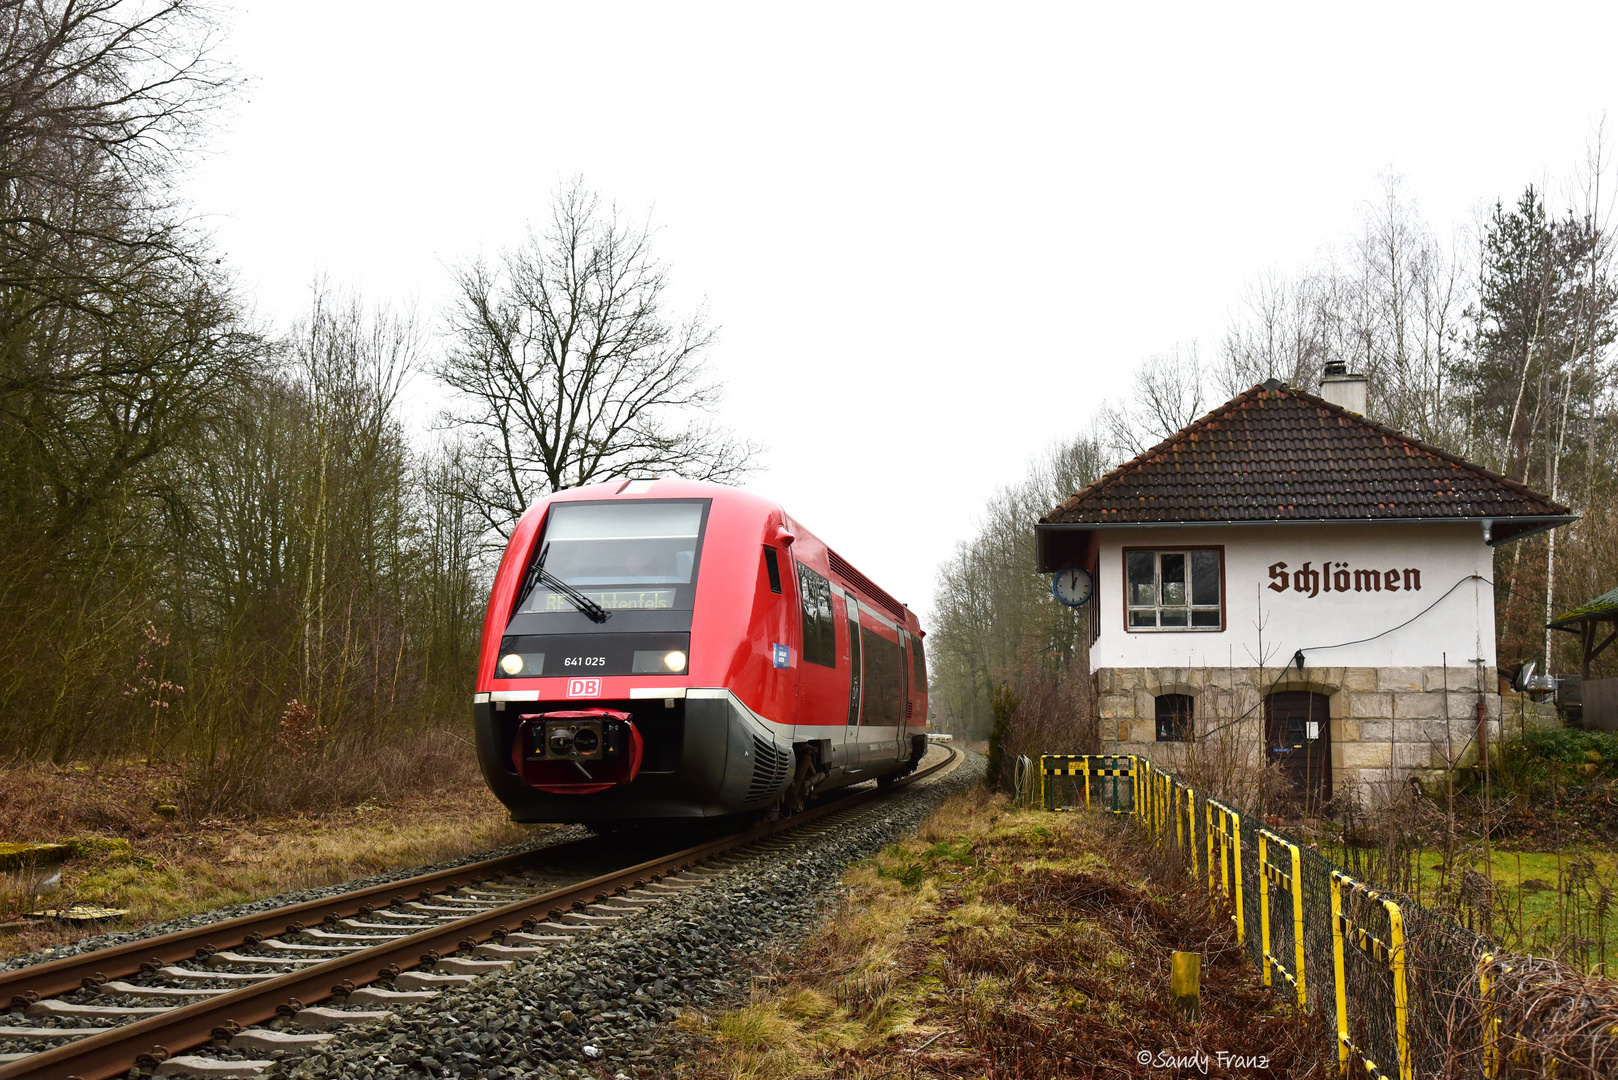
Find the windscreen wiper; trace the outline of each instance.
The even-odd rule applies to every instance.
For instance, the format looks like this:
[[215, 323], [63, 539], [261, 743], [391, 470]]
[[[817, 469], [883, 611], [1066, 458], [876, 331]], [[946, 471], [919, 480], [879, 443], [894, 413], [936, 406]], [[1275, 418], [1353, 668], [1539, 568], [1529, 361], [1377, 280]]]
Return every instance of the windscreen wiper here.
[[548, 542], [542, 550], [534, 568], [534, 575], [538, 581], [564, 596], [581, 612], [597, 624], [603, 623], [610, 618], [612, 613], [575, 588], [543, 568], [550, 546]]

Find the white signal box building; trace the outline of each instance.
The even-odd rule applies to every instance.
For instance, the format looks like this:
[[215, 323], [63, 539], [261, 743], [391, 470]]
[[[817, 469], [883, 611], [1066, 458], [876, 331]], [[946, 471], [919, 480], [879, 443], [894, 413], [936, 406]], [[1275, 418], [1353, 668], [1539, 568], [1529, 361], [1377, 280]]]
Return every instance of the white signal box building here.
[[1319, 398], [1272, 381], [1255, 386], [1071, 497], [1038, 525], [1040, 570], [1056, 574], [1058, 596], [1087, 605], [1102, 743], [1174, 767], [1202, 751], [1275, 765], [1290, 791], [1318, 805], [1348, 784], [1365, 796], [1379, 784], [1476, 755], [1477, 735], [1498, 735], [1492, 548], [1573, 520], [1567, 508], [1520, 484], [1363, 418], [1364, 379], [1330, 372]]

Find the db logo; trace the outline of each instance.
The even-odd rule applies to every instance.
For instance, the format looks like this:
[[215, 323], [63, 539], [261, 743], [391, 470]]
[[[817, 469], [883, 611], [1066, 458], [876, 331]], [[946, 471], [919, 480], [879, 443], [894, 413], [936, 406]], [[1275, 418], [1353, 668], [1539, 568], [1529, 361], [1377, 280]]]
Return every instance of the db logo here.
[[567, 698], [592, 698], [601, 696], [601, 678], [570, 678], [567, 685]]

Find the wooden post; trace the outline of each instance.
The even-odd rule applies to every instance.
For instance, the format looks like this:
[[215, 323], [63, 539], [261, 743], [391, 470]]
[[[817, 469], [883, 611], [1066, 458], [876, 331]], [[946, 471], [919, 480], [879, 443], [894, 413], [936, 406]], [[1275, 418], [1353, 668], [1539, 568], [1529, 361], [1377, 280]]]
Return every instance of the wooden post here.
[[1199, 953], [1176, 951], [1172, 955], [1171, 978], [1171, 1008], [1189, 1020], [1200, 1020], [1200, 976], [1201, 958]]

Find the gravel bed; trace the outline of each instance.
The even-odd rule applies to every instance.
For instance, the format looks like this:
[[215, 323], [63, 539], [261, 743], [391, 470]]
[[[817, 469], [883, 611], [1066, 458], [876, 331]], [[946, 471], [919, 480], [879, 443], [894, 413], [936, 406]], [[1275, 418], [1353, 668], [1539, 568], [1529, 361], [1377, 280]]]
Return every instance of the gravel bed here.
[[912, 833], [945, 797], [979, 782], [985, 759], [967, 751], [964, 763], [951, 774], [920, 783], [906, 795], [871, 810], [792, 851], [757, 855], [703, 884], [617, 926], [588, 934], [540, 959], [523, 963], [423, 1004], [402, 1008], [386, 1024], [344, 1031], [313, 1053], [273, 1052], [279, 1062], [271, 1075], [299, 1080], [329, 1077], [377, 1078], [390, 1077], [612, 1077], [625, 1080], [669, 1074], [668, 1040], [661, 1026], [675, 1020], [683, 1008], [713, 1009], [742, 1001], [748, 992], [749, 966], [758, 957], [805, 937], [839, 895], [841, 874], [851, 864]]
[[411, 867], [319, 888], [295, 891], [198, 913], [140, 927], [113, 931], [85, 938], [71, 944], [45, 949], [0, 960], [0, 972], [80, 954], [289, 905], [512, 854], [538, 849], [592, 835], [580, 825], [539, 831], [531, 838], [457, 859], [426, 866]]

